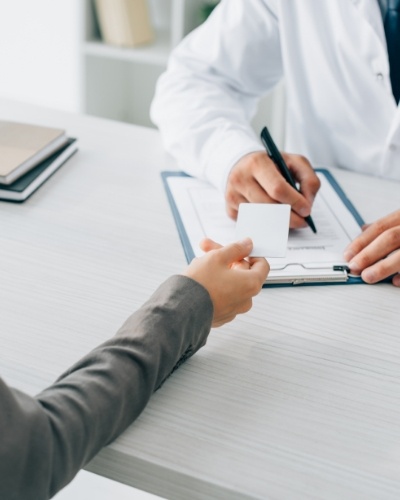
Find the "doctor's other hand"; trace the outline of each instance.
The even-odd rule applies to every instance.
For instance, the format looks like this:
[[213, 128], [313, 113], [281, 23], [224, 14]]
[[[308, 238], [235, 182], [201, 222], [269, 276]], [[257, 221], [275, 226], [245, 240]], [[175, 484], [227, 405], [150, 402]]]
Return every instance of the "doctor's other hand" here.
[[202, 248], [208, 253], [198, 258], [194, 259], [183, 274], [195, 280], [207, 289], [213, 303], [214, 308], [212, 326], [218, 327], [234, 319], [236, 315], [249, 311], [252, 305], [252, 298], [259, 293], [269, 271], [269, 266], [265, 258], [248, 258], [253, 246], [252, 241], [248, 237], [247, 239], [222, 247], [211, 240], [206, 239], [202, 243]]
[[227, 186], [225, 194], [227, 214], [236, 221], [239, 203], [249, 202], [256, 203], [282, 203], [291, 205], [290, 228], [297, 228], [307, 227], [304, 217], [309, 216], [314, 199], [320, 187], [320, 182], [309, 161], [301, 155], [281, 153], [295, 181], [299, 183], [301, 194], [286, 181], [273, 162], [265, 152], [255, 152], [244, 156], [233, 167], [228, 177]]
[[373, 284], [393, 275], [392, 284], [400, 288], [400, 209], [382, 218], [371, 224], [364, 226], [362, 234], [355, 239], [346, 249], [344, 253], [344, 258], [348, 261], [351, 272], [355, 274], [361, 274], [362, 279], [367, 283]]

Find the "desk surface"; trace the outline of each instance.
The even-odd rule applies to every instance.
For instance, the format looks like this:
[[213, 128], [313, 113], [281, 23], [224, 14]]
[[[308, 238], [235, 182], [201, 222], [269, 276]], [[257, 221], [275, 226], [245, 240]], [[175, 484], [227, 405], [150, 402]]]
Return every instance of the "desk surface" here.
[[[153, 397], [143, 414], [117, 441], [103, 451], [87, 466], [90, 470], [165, 497], [177, 499], [308, 499], [400, 499], [400, 290], [385, 284], [264, 289], [254, 302], [253, 309], [230, 324], [211, 333], [207, 345], [175, 373]], [[157, 131], [90, 117], [63, 113], [0, 100], [0, 118], [37, 122], [66, 128], [69, 134], [79, 138], [80, 150], [24, 204], [0, 203], [1, 342], [0, 373], [9, 383], [32, 394], [49, 384], [76, 359], [113, 334], [132, 311], [137, 308], [166, 277], [185, 268], [185, 258], [158, 172], [172, 166], [162, 150]], [[361, 176], [343, 171], [333, 172], [367, 222], [398, 208], [400, 184]]]

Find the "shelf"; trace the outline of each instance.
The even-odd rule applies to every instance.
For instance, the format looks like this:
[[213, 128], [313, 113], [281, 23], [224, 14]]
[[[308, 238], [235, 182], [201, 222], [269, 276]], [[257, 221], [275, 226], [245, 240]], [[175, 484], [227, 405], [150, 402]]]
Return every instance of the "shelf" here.
[[149, 112], [158, 79], [166, 69], [171, 51], [190, 31], [197, 27], [200, 21], [199, 13], [206, 0], [148, 0], [155, 37], [154, 43], [136, 47], [121, 47], [104, 43], [101, 38], [94, 0], [85, 0], [82, 4], [82, 33], [80, 47], [82, 75], [81, 80], [81, 109], [86, 113], [107, 118], [135, 123], [146, 126], [154, 126], [151, 121]]
[[154, 42], [145, 46], [133, 48], [112, 46], [97, 40], [86, 41], [83, 46], [83, 51], [85, 55], [107, 58], [124, 61], [143, 63], [153, 65], [166, 66], [171, 49], [170, 34], [166, 31], [160, 31], [156, 33], [156, 38]]

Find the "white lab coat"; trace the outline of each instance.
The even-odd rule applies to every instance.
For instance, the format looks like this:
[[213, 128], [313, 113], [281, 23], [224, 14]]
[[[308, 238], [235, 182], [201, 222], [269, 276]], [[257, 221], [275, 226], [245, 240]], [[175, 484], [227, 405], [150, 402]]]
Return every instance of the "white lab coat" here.
[[384, 29], [377, 0], [222, 0], [206, 23], [190, 34], [172, 53], [167, 70], [159, 80], [151, 111], [153, 120], [161, 131], [165, 147], [177, 160], [179, 167], [190, 174], [206, 179], [224, 192], [230, 168], [245, 154], [263, 149], [249, 122], [255, 112], [259, 98], [267, 93], [284, 77], [287, 98], [285, 151], [306, 155], [314, 166], [334, 166], [400, 181], [400, 111], [392, 95]]

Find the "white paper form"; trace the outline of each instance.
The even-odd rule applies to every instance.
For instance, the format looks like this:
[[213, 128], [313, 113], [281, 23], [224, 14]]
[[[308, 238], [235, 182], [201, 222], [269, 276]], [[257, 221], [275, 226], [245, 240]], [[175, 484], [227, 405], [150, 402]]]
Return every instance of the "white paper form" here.
[[[321, 183], [321, 187], [313, 205], [312, 215], [317, 231], [315, 235], [309, 227], [296, 230], [290, 230], [286, 258], [268, 258], [271, 268], [267, 281], [291, 281], [293, 277], [322, 281], [337, 277], [339, 281], [346, 278], [333, 271], [333, 266], [344, 265], [343, 252], [346, 247], [361, 231], [359, 224], [324, 174], [318, 173]], [[198, 243], [206, 236], [224, 245], [234, 241], [235, 231], [235, 223], [226, 214], [224, 197], [217, 189], [202, 181], [188, 177], [168, 177], [168, 184], [178, 210], [189, 241], [196, 256], [203, 255]]]

